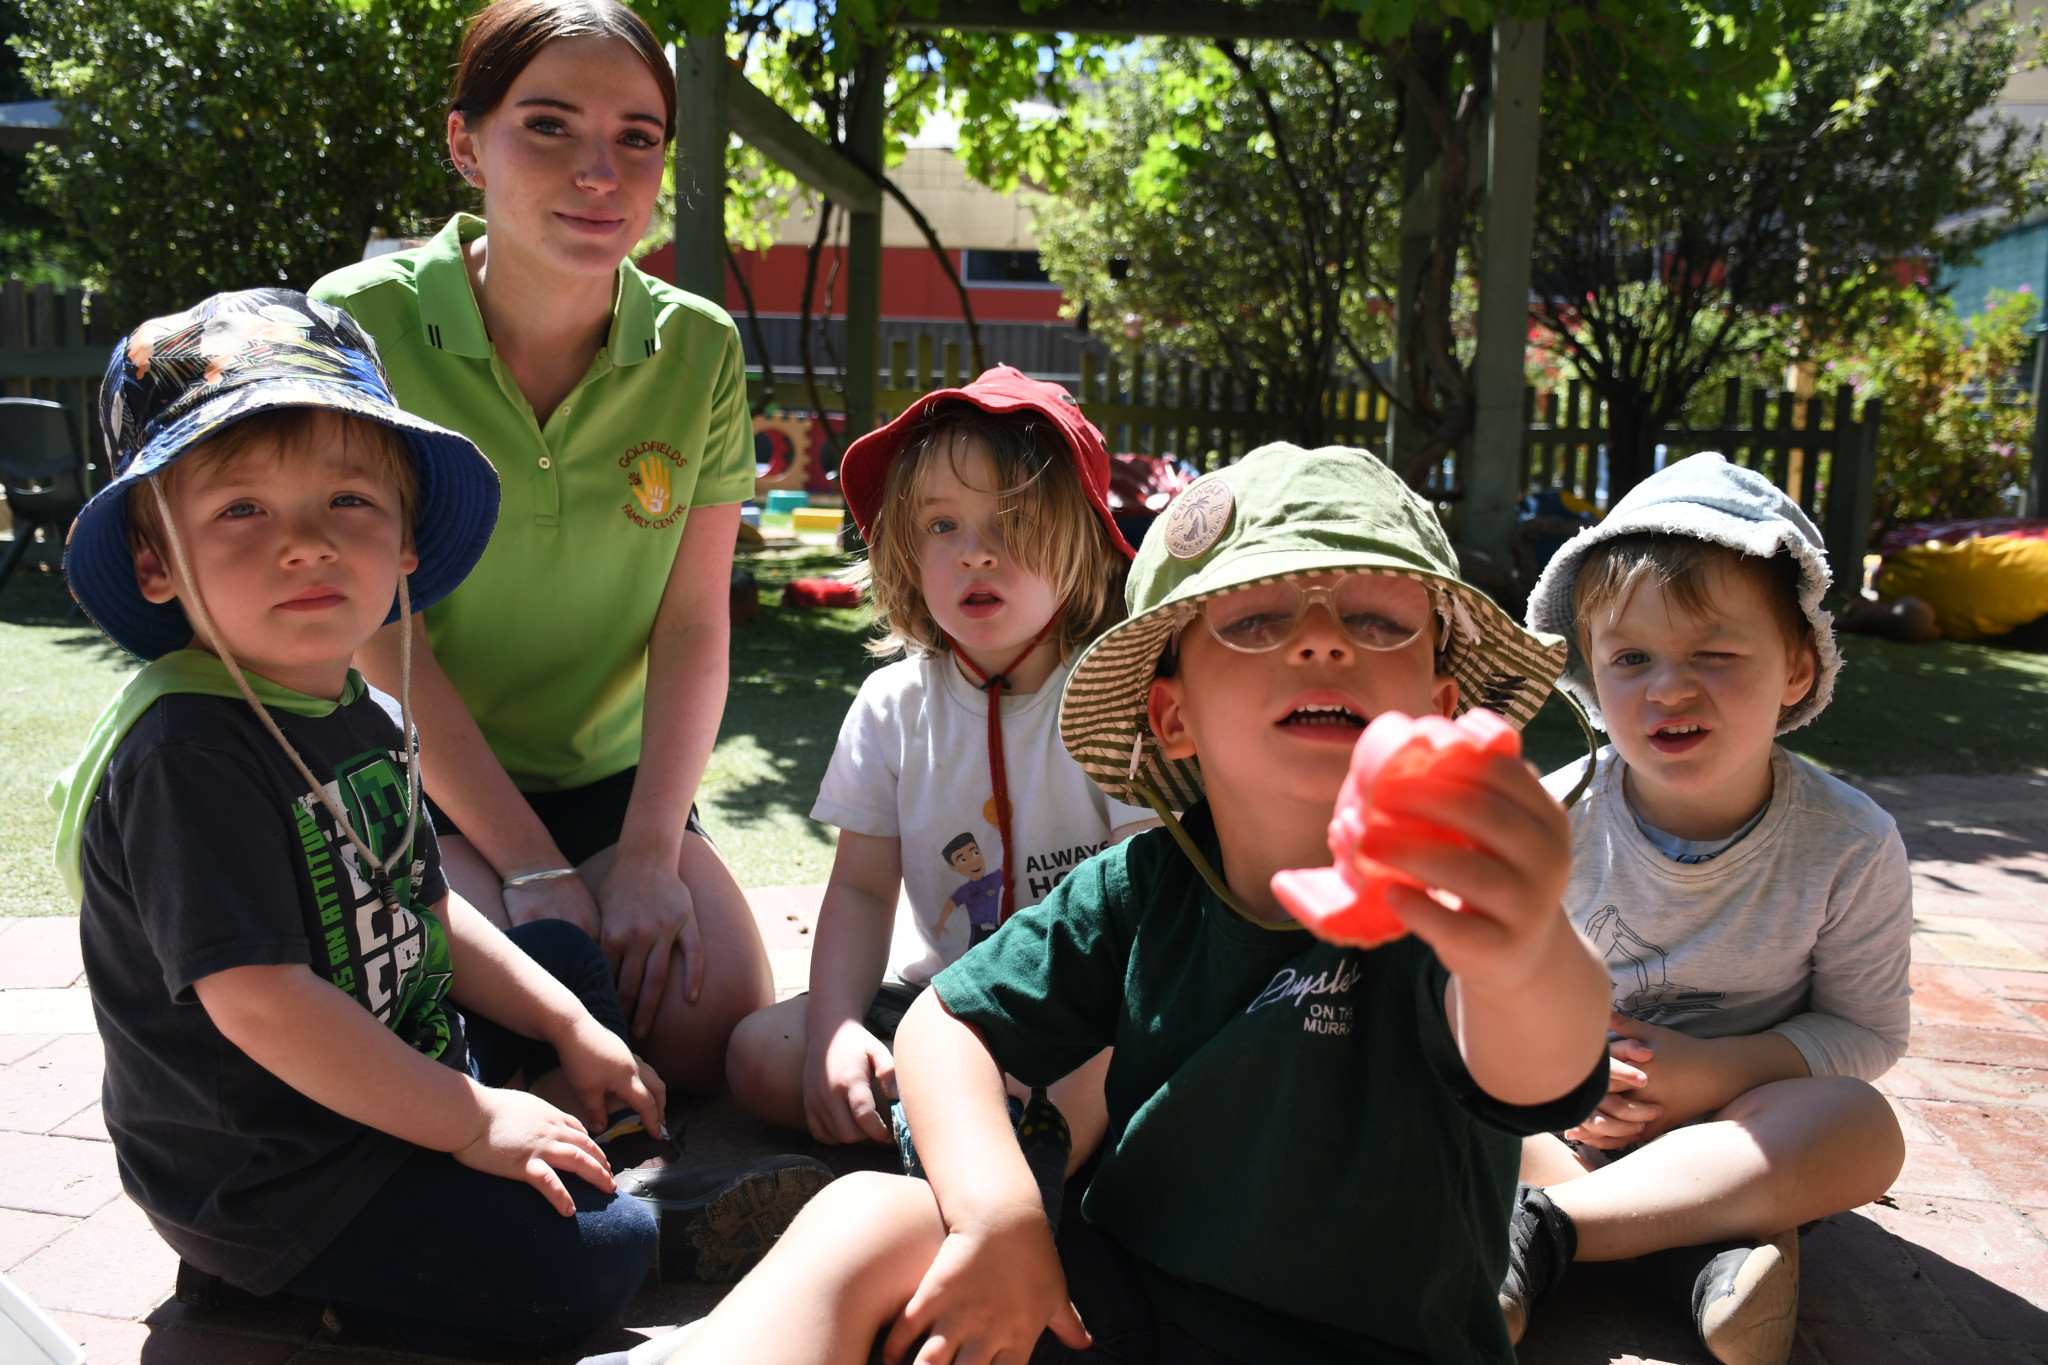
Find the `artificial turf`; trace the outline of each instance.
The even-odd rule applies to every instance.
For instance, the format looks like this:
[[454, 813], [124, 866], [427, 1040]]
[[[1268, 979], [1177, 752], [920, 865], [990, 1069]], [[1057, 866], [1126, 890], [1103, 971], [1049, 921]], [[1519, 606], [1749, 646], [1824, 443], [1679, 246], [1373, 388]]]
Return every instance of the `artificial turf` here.
[[[701, 816], [745, 887], [818, 882], [830, 871], [834, 835], [807, 818], [845, 712], [865, 673], [880, 664], [862, 649], [868, 635], [866, 610], [784, 610], [778, 600], [784, 581], [836, 571], [845, 561], [819, 549], [743, 558], [761, 582], [760, 619], [733, 631], [731, 686], [719, 740], [699, 794]], [[1787, 746], [1835, 771], [1854, 774], [1983, 773], [2048, 768], [2048, 658], [1950, 642], [1916, 646], [1849, 636], [1835, 701], [1817, 722], [1786, 737]], [[135, 665], [81, 618], [67, 616], [69, 598], [53, 575], [24, 569], [0, 593], [0, 916], [72, 913], [49, 861], [55, 819], [43, 801], [51, 776], [72, 761], [92, 722]], [[1529, 757], [1547, 771], [1584, 752], [1584, 740], [1561, 703], [1552, 700], [1525, 733]]]

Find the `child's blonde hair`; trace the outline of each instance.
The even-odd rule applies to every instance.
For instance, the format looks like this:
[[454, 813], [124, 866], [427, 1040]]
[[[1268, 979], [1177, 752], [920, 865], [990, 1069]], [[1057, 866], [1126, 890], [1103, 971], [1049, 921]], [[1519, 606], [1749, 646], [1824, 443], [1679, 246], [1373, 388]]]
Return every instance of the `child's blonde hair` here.
[[1064, 436], [1052, 422], [1032, 413], [994, 414], [964, 400], [936, 404], [910, 433], [885, 478], [867, 561], [869, 589], [881, 637], [868, 646], [876, 655], [939, 654], [951, 647], [924, 599], [920, 581], [919, 553], [923, 532], [915, 513], [931, 468], [939, 458], [949, 461], [958, 477], [960, 453], [972, 442], [987, 454], [995, 473], [1006, 547], [1022, 567], [1046, 579], [1064, 604], [1052, 637], [1064, 659], [1123, 618], [1126, 560], [1111, 540], [1080, 479]]
[[[224, 468], [262, 451], [281, 462], [300, 452], [315, 438], [318, 427], [330, 420], [339, 423], [344, 451], [360, 459], [369, 473], [394, 485], [400, 497], [401, 524], [410, 532], [419, 499], [419, 477], [410, 451], [400, 434], [382, 423], [325, 408], [283, 407], [261, 411], [240, 419], [193, 447], [154, 477], [167, 500], [179, 485], [206, 470]], [[170, 554], [156, 501], [145, 486], [128, 498], [128, 539], [132, 550], [148, 550], [168, 561]]]

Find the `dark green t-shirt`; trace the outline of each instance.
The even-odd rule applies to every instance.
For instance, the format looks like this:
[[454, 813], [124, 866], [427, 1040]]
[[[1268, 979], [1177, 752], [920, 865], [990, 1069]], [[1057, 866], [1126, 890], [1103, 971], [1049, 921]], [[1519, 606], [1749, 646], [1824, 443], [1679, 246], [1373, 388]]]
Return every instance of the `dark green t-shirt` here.
[[[1084, 1196], [1083, 1213], [1138, 1259], [1161, 1309], [1211, 1348], [1252, 1362], [1513, 1362], [1497, 1299], [1522, 1135], [1567, 1128], [1591, 1112], [1606, 1088], [1606, 1057], [1569, 1096], [1534, 1108], [1504, 1104], [1480, 1090], [1465, 1068], [1442, 1007], [1448, 975], [1429, 948], [1411, 937], [1366, 953], [1245, 921], [1219, 902], [1165, 831], [1153, 829], [1095, 857], [932, 981], [950, 1012], [979, 1029], [998, 1063], [1027, 1084], [1048, 1085], [1108, 1045], [1117, 1049], [1105, 1082], [1109, 1121], [1101, 1166]], [[1183, 824], [1220, 867], [1210, 815], [1199, 806]]]

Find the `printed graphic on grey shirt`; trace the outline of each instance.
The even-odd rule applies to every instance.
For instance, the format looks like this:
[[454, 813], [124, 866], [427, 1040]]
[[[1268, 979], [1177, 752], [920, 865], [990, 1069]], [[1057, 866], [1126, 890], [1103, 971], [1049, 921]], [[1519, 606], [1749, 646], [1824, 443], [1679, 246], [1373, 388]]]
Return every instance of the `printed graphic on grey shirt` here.
[[1659, 1023], [1688, 1015], [1718, 1012], [1725, 993], [1672, 983], [1668, 977], [1668, 951], [1644, 938], [1629, 926], [1616, 905], [1607, 904], [1586, 922], [1585, 934], [1602, 953], [1617, 991], [1632, 980], [1635, 989], [1614, 999], [1615, 1012], [1644, 1022]]

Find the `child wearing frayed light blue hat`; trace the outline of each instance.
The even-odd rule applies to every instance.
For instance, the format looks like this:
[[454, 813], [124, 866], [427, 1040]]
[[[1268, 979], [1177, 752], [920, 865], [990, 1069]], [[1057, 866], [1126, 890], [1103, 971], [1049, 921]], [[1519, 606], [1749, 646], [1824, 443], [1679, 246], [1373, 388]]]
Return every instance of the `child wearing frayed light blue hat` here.
[[[348, 1316], [418, 1349], [465, 1355], [544, 1351], [607, 1321], [640, 1283], [655, 1250], [655, 1223], [639, 1201], [616, 1193], [605, 1157], [580, 1121], [602, 1125], [614, 1097], [661, 1131], [662, 1083], [630, 1050], [605, 958], [581, 930], [549, 921], [504, 935], [447, 891], [430, 827], [422, 818], [409, 707], [398, 730], [350, 665], [355, 652], [390, 622], [408, 639], [410, 616], [454, 588], [482, 552], [497, 514], [497, 477], [475, 445], [397, 408], [370, 340], [347, 314], [284, 289], [225, 294], [141, 327], [115, 350], [101, 409], [115, 479], [80, 514], [65, 563], [78, 602], [117, 643], [148, 661], [101, 718], [78, 765], [58, 782], [59, 863], [81, 901], [80, 941], [107, 1057], [103, 1103], [127, 1191], [191, 1268], [260, 1295], [283, 1291], [333, 1302]], [[454, 1252], [438, 1227], [462, 1229]]]
[[1762, 475], [1707, 452], [1679, 461], [1642, 483], [1556, 554], [1530, 596], [1530, 625], [1573, 641], [1564, 687], [1583, 702], [1612, 745], [1546, 780], [1554, 792], [1591, 777], [1585, 800], [1572, 810], [1573, 864], [1565, 909], [1606, 958], [1612, 982], [1610, 1092], [1597, 1113], [1565, 1134], [1527, 1140], [1503, 1307], [1516, 1330], [1571, 1260], [1640, 1257], [1718, 1361], [1770, 1365], [1787, 1359], [1798, 1315], [1798, 1226], [1879, 1197], [1899, 1172], [1904, 1142], [1888, 1102], [1871, 1086], [1906, 1050], [1912, 890], [1904, 847], [1890, 817], [1863, 794], [1782, 749], [1776, 738], [1812, 720], [1828, 702], [1842, 661], [1821, 602], [1830, 582], [1822, 540], [1806, 513]]

